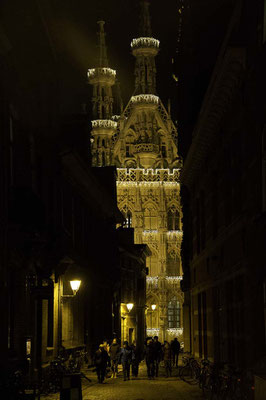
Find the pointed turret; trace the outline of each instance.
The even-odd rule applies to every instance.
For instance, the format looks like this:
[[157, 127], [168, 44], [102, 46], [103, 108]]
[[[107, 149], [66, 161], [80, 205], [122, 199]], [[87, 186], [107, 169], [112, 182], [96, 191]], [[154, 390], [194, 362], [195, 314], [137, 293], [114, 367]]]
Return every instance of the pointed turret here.
[[140, 19], [139, 28], [139, 35], [142, 37], [152, 37], [151, 22], [150, 14], [149, 11], [149, 7], [150, 5], [148, 0], [142, 0], [140, 5], [141, 7]]
[[108, 67], [109, 65], [108, 59], [107, 56], [107, 49], [105, 39], [106, 34], [104, 30], [104, 26], [105, 22], [103, 21], [98, 21], [99, 28], [98, 37], [99, 38], [98, 43], [98, 49], [99, 47], [98, 56], [98, 67]]
[[140, 37], [133, 39], [131, 43], [132, 53], [136, 58], [135, 71], [135, 90], [134, 94], [156, 94], [156, 74], [155, 57], [158, 53], [159, 49], [159, 40], [153, 38], [152, 36], [150, 15], [149, 12], [149, 6], [150, 4], [148, 0], [141, 0], [140, 4], [141, 8], [140, 17], [140, 22], [139, 27]]
[[116, 77], [116, 71], [110, 68], [107, 56], [107, 49], [105, 40], [104, 21], [98, 21], [99, 28], [98, 37], [98, 55], [96, 64], [97, 64], [96, 68], [90, 69], [88, 71], [88, 81], [93, 87], [93, 94], [92, 101], [93, 107], [92, 112], [94, 120], [92, 122], [92, 130], [91, 134], [93, 138], [92, 155], [92, 162], [93, 166], [103, 166], [110, 165], [112, 156], [111, 151], [111, 140], [118, 123], [112, 120], [113, 112], [113, 102], [112, 87], [115, 83]]

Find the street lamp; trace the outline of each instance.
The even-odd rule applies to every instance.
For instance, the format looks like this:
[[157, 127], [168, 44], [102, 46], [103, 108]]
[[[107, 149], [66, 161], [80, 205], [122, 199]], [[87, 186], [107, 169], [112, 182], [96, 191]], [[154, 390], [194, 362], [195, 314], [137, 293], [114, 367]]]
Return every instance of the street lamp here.
[[77, 295], [76, 294], [80, 287], [81, 281], [79, 280], [72, 280], [71, 282], [70, 280], [70, 285], [73, 292], [73, 295]]
[[79, 280], [72, 280], [71, 282], [70, 280], [70, 285], [73, 292], [73, 294], [71, 295], [61, 295], [62, 298], [70, 297], [74, 297], [77, 293], [80, 287], [81, 283], [81, 281]]
[[126, 305], [129, 313], [132, 309], [133, 309], [134, 305], [133, 303], [127, 303]]

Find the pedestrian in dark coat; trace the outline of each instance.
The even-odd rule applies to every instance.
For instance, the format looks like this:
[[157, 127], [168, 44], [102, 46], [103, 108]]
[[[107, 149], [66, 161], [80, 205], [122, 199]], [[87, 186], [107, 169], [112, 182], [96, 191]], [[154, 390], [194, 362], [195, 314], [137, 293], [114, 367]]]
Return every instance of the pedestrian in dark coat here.
[[103, 345], [100, 345], [98, 349], [95, 354], [94, 358], [94, 362], [99, 383], [103, 383], [105, 377], [107, 364], [108, 360], [108, 355]]
[[180, 349], [180, 343], [177, 338], [174, 338], [174, 339], [171, 343], [172, 354], [173, 358], [173, 366], [177, 366], [178, 368], [178, 360]]
[[154, 379], [155, 369], [155, 358], [156, 354], [153, 340], [152, 339], [148, 339], [144, 350], [146, 363], [147, 369], [147, 374], [149, 379]]
[[139, 376], [138, 375], [139, 364], [141, 360], [141, 353], [140, 349], [136, 346], [136, 342], [133, 342], [133, 345], [131, 346], [132, 352], [132, 375], [135, 377]]
[[170, 344], [166, 341], [164, 341], [163, 353], [164, 367], [165, 367], [166, 377], [171, 377], [172, 367], [172, 352]]
[[162, 359], [162, 346], [160, 342], [158, 340], [158, 336], [154, 336], [154, 341], [155, 359], [155, 376], [158, 377], [158, 374], [160, 362]]
[[120, 352], [119, 360], [122, 365], [123, 369], [123, 370], [124, 381], [128, 380], [126, 379], [130, 380], [130, 366], [132, 358], [132, 351], [130, 347], [128, 346], [128, 342], [126, 341], [123, 342], [123, 347]]
[[109, 349], [109, 353], [111, 364], [112, 375], [111, 378], [117, 378], [118, 369], [118, 365], [120, 353], [121, 349], [118, 343], [116, 338], [114, 338], [112, 343]]

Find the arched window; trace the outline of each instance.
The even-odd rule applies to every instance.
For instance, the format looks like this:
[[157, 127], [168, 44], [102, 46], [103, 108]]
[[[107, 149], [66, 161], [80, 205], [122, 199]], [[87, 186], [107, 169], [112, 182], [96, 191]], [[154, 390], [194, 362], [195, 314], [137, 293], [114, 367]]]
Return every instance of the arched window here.
[[132, 225], [132, 214], [130, 210], [128, 210], [127, 213], [126, 220], [126, 224], [129, 229]]
[[157, 228], [157, 214], [155, 209], [147, 208], [146, 208], [144, 212], [144, 229], [147, 230], [156, 230]]
[[102, 166], [105, 166], [105, 152], [102, 152]]
[[158, 276], [159, 273], [158, 268], [159, 268], [158, 261], [158, 257], [154, 254], [151, 256], [146, 258], [146, 267], [148, 268], [149, 276]]
[[180, 274], [180, 269], [181, 265], [180, 258], [176, 252], [175, 251], [171, 251], [171, 252], [167, 254], [167, 262], [166, 267], [167, 275], [170, 276], [179, 276]]
[[128, 228], [132, 227], [132, 212], [129, 210], [123, 210], [122, 212], [126, 221], [124, 222], [123, 226], [124, 228]]
[[[146, 319], [147, 328], [150, 329], [158, 328], [158, 305], [155, 299], [150, 299], [146, 302], [148, 303], [148, 307]], [[154, 304], [156, 305], [156, 308], [153, 310], [151, 306]]]
[[178, 300], [177, 300], [175, 296], [168, 304], [168, 328], [180, 328], [180, 304]]
[[175, 230], [179, 230], [180, 228], [180, 216], [178, 211], [176, 210], [169, 210], [167, 216], [167, 222], [168, 230], [170, 231]]

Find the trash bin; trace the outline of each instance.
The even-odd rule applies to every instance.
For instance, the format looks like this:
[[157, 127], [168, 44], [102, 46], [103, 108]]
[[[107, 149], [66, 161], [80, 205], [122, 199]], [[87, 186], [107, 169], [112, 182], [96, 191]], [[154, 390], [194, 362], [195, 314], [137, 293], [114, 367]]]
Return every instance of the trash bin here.
[[81, 378], [81, 373], [76, 373], [74, 374], [67, 374], [62, 377], [61, 383], [60, 396], [60, 400], [82, 400]]

